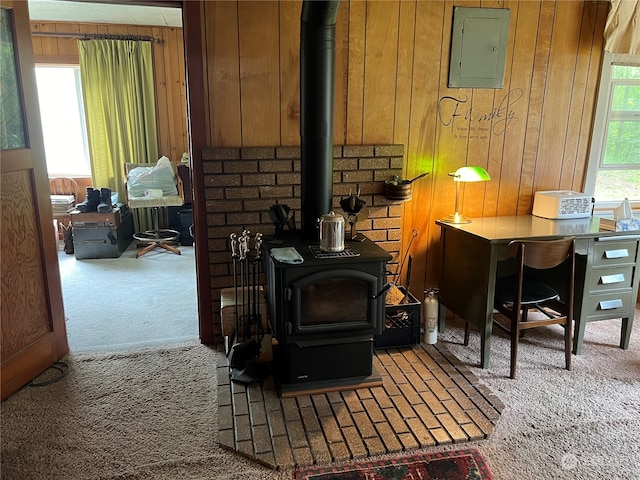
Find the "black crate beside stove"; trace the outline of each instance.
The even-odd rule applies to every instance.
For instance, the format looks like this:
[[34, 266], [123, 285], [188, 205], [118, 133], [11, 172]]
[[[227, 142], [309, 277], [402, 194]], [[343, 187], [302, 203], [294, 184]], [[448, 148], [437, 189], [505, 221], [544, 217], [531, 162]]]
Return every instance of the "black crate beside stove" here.
[[385, 316], [384, 329], [382, 333], [375, 336], [373, 345], [374, 349], [415, 345], [420, 343], [421, 302], [403, 287], [398, 287], [407, 297], [407, 303], [385, 306]]

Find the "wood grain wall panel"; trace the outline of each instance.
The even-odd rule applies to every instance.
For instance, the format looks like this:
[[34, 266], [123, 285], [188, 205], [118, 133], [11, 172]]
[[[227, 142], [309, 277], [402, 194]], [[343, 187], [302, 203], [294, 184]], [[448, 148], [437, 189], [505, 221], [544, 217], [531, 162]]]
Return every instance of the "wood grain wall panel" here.
[[335, 29], [336, 47], [335, 70], [334, 127], [334, 145], [346, 145], [347, 107], [346, 109], [347, 102], [349, 62], [349, 12], [348, 3], [338, 9], [338, 14]]
[[512, 9], [511, 21], [515, 32], [512, 47], [511, 61], [507, 63], [505, 74], [509, 80], [509, 98], [507, 102], [507, 112], [513, 111], [514, 115], [505, 131], [505, 143], [498, 174], [495, 168], [490, 168], [493, 179], [493, 183], [497, 183], [499, 188], [495, 215], [505, 216], [516, 214], [523, 163], [523, 154], [527, 124], [535, 49], [538, 30], [538, 23], [531, 20], [539, 18], [540, 8], [540, 2], [509, 2], [506, 6]]
[[[168, 103], [168, 99], [169, 93], [167, 83], [167, 78], [165, 61], [165, 57], [163, 53], [163, 49], [152, 48], [152, 53], [155, 73], [154, 77], [156, 110], [163, 109]], [[157, 116], [156, 126], [158, 137], [158, 151], [160, 155], [166, 155], [172, 158], [169, 154], [170, 150], [170, 144], [169, 137], [170, 133], [169, 120], [169, 115], [164, 116]], [[151, 33], [155, 36], [161, 35], [160, 29], [153, 29]]]
[[[584, 2], [580, 0], [484, 0], [410, 1], [342, 0], [336, 30], [336, 89], [334, 131], [334, 144], [358, 145], [382, 142], [405, 144], [404, 176], [408, 179], [426, 171], [431, 174], [413, 185], [413, 200], [402, 204], [402, 254], [409, 244], [413, 228], [419, 232], [411, 247], [413, 262], [411, 286], [420, 294], [424, 286], [436, 286], [440, 267], [439, 234], [435, 221], [454, 210], [455, 184], [447, 174], [465, 164], [486, 166], [493, 178], [490, 182], [463, 187], [461, 212], [473, 216], [530, 214], [535, 189], [565, 187], [581, 190], [587, 156], [602, 50], [602, 33], [608, 7], [600, 2]], [[300, 0], [282, 2], [205, 2], [205, 22], [208, 101], [213, 146], [297, 145], [299, 88], [298, 65]], [[503, 89], [447, 88], [453, 9], [456, 5], [511, 9], [511, 18]], [[269, 119], [256, 125], [258, 115]], [[238, 22], [234, 12], [237, 7], [241, 12]], [[234, 39], [240, 37], [240, 51]], [[242, 64], [242, 76], [236, 70]]]
[[97, 29], [96, 33], [101, 34], [109, 34], [110, 32], [110, 30], [109, 25], [103, 24], [100, 24], [96, 25]]
[[182, 157], [182, 153], [187, 151], [188, 140], [187, 133], [186, 90], [186, 83], [184, 65], [184, 53], [182, 47], [182, 29], [170, 28], [164, 30], [164, 37], [167, 47], [163, 49], [168, 95], [166, 105], [166, 115], [169, 125], [169, 151], [165, 155], [177, 162]]
[[437, 276], [440, 263], [434, 249], [427, 248], [439, 234], [433, 224], [438, 214], [434, 207], [442, 201], [447, 201], [440, 197], [442, 186], [437, 180], [442, 175], [446, 175], [448, 166], [437, 155], [436, 149], [441, 134], [438, 108], [443, 71], [448, 63], [446, 56], [448, 52], [444, 31], [446, 5], [441, 2], [416, 2], [415, 35], [412, 89], [406, 176], [412, 178], [424, 172], [431, 172], [428, 176], [417, 182], [413, 187], [413, 200], [403, 205], [403, 245], [401, 251], [406, 251], [411, 241], [413, 228], [419, 233], [412, 243], [411, 253], [414, 259], [411, 276], [413, 285], [424, 285], [428, 278]]
[[397, 56], [398, 40], [399, 2], [370, 2], [367, 7], [366, 18], [365, 59], [364, 73], [363, 124], [363, 144], [389, 144], [393, 142], [393, 130], [395, 109], [397, 68], [392, 67], [398, 65]]
[[[39, 36], [32, 36], [32, 45], [34, 58], [42, 56], [43, 48], [42, 41], [43, 37]], [[35, 22], [31, 22], [31, 28], [34, 33], [40, 30], [40, 24]]]
[[[58, 45], [57, 41], [44, 41], [44, 38], [51, 38], [49, 37], [40, 37], [43, 39], [42, 43], [42, 47], [41, 54], [45, 56], [58, 56]], [[38, 23], [38, 31], [46, 33], [51, 33], [56, 31], [56, 25], [52, 23]]]
[[[51, 326], [46, 293], [47, 287], [43, 272], [42, 254], [38, 241], [40, 237], [37, 226], [38, 220], [34, 214], [33, 205], [34, 192], [32, 179], [26, 171], [4, 173], [1, 178], [2, 186], [2, 199], [1, 220], [3, 236], [11, 240], [1, 242], [2, 280], [2, 317], [11, 321], [2, 321], [1, 357], [3, 362], [51, 331]], [[22, 315], [29, 315], [28, 320]]]
[[587, 21], [593, 28], [592, 47], [590, 53], [590, 61], [588, 71], [588, 77], [585, 92], [585, 101], [583, 107], [581, 122], [582, 126], [577, 149], [577, 157], [572, 189], [580, 191], [584, 184], [591, 140], [591, 132], [595, 110], [596, 99], [602, 64], [604, 39], [600, 32], [604, 32], [609, 7], [607, 3], [599, 2], [589, 4]]
[[556, 5], [554, 0], [542, 0], [540, 14], [538, 18], [538, 33], [536, 37], [532, 77], [526, 121], [527, 125], [524, 152], [522, 160], [522, 172], [520, 180], [517, 215], [530, 214], [533, 196], [533, 188], [541, 125], [542, 109], [548, 72], [549, 57], [551, 45], [551, 36], [553, 29]]
[[[563, 168], [559, 185], [560, 189], [573, 189], [574, 182], [577, 166], [580, 162], [577, 156], [577, 149], [583, 126], [582, 119], [585, 103], [588, 98], [586, 91], [592, 48], [594, 23], [589, 21], [590, 17], [594, 17], [592, 12], [598, 8], [596, 3], [584, 3], [583, 7], [581, 29], [576, 58], [576, 66], [571, 89], [568, 123], [563, 155]], [[582, 185], [582, 178], [578, 183]]]
[[348, 63], [348, 86], [346, 110], [347, 125], [346, 130], [346, 136], [347, 144], [363, 144], [363, 115], [365, 52], [366, 11], [368, 2], [361, 0], [353, 0], [348, 3], [349, 13], [349, 40]]
[[[494, 181], [484, 184], [484, 197], [481, 216], [493, 216], [497, 215], [499, 191], [501, 182], [501, 169], [505, 146], [506, 136], [508, 130], [505, 126], [511, 112], [509, 99], [513, 98], [511, 92], [512, 77], [507, 72], [512, 69], [515, 41], [516, 28], [509, 27], [508, 37], [505, 58], [505, 70], [503, 88], [494, 90], [492, 109], [490, 115], [495, 117], [491, 119], [488, 156], [486, 167]], [[517, 22], [519, 2], [513, 2], [496, 1], [488, 2], [482, 1], [482, 7], [489, 8], [508, 8], [510, 12], [510, 22]]]
[[[416, 2], [412, 0], [400, 2], [398, 39], [396, 77], [396, 86], [393, 133], [393, 143], [407, 145], [409, 141], [409, 131], [411, 110], [413, 73], [415, 26], [416, 10]], [[405, 158], [404, 169], [406, 173], [409, 165]]]
[[559, 188], [564, 162], [563, 154], [567, 132], [572, 83], [576, 72], [576, 56], [580, 35], [583, 2], [567, 1], [561, 1], [556, 3], [556, 12], [550, 52], [548, 73], [545, 92], [538, 152], [536, 163], [536, 173], [534, 179], [534, 190], [553, 190]]
[[300, 144], [300, 27], [301, 1], [281, 1], [279, 5], [279, 37], [280, 81], [281, 109], [280, 116], [282, 124], [281, 129], [281, 139], [280, 144], [294, 146]]
[[179, 111], [173, 113], [177, 116], [175, 130], [176, 133], [175, 138], [181, 138], [182, 142], [176, 141], [176, 149], [181, 153], [189, 151], [189, 127], [188, 120], [187, 93], [186, 89], [187, 85], [185, 52], [183, 34], [182, 29], [174, 29], [176, 42], [173, 47], [175, 57], [177, 64], [175, 72], [179, 79], [175, 84], [179, 89], [178, 93], [181, 99], [178, 103]]
[[238, 17], [241, 101], [242, 129], [242, 145], [247, 146], [255, 146], [276, 145], [280, 143], [281, 122], [280, 117], [280, 67], [278, 43], [279, 37], [278, 22], [278, 2], [248, 1], [239, 1], [238, 6]]
[[[186, 85], [184, 63], [184, 53], [182, 29], [177, 28], [57, 22], [31, 22], [32, 30], [45, 32], [91, 34], [122, 34], [152, 36], [162, 41], [153, 44], [154, 80], [156, 96], [156, 116], [158, 132], [158, 147], [161, 154], [177, 161], [188, 148], [187, 116], [186, 105]], [[78, 38], [47, 36], [32, 36], [34, 55], [38, 63], [64, 64], [79, 64], [77, 45]]]
[[242, 131], [239, 58], [238, 9], [236, 2], [204, 2], [206, 25], [207, 57], [205, 65], [209, 74], [207, 83], [209, 91], [208, 104], [210, 113], [209, 118], [211, 134], [211, 145], [220, 146], [237, 146], [242, 144]]
[[[77, 39], [73, 38], [61, 37], [57, 39], [57, 55], [64, 56], [76, 56], [76, 58], [78, 54], [77, 43]], [[81, 27], [77, 24], [61, 24], [57, 23], [59, 24], [55, 24], [55, 32], [68, 32], [79, 33]]]

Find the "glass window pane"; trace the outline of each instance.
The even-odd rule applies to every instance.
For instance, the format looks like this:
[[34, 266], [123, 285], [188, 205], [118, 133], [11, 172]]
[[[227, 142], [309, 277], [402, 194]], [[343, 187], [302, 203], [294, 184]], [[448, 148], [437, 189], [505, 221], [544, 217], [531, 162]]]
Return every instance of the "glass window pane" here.
[[640, 79], [640, 66], [630, 66], [616, 65], [612, 67], [612, 79]]
[[627, 198], [631, 200], [640, 200], [640, 170], [599, 170], [597, 174], [596, 188], [594, 194], [596, 201], [615, 201]]
[[79, 70], [79, 66], [36, 66], [36, 77], [43, 130], [47, 167], [50, 175], [82, 176], [91, 174], [82, 100]]
[[640, 112], [640, 84], [636, 85], [621, 85], [619, 84], [614, 86], [611, 111], [635, 111]]
[[0, 12], [0, 150], [25, 148], [24, 118], [22, 110], [21, 93], [16, 72], [16, 59], [13, 40], [13, 24], [10, 10], [2, 8]]
[[618, 165], [631, 164], [640, 165], [640, 121], [613, 121], [609, 123], [606, 141], [605, 154], [602, 165]]

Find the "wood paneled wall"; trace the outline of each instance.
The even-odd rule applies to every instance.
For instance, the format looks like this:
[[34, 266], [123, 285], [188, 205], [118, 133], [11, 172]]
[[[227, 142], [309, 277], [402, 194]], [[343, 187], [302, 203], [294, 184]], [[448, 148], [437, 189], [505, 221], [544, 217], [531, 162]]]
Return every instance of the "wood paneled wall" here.
[[[160, 155], [164, 155], [175, 161], [179, 161], [183, 153], [188, 151], [188, 139], [185, 64], [182, 28], [75, 23], [65, 22], [60, 23], [38, 22], [32, 21], [32, 32], [65, 33], [77, 33], [80, 37], [82, 33], [97, 34], [115, 34], [149, 36], [159, 39], [159, 43], [153, 42], [153, 55], [156, 101], [156, 113], [158, 133], [158, 147]], [[78, 38], [73, 38], [58, 36], [42, 36], [32, 35], [35, 63], [70, 64], [78, 65]]]
[[[578, 0], [468, 0], [418, 1], [344, 0], [340, 4], [336, 32], [335, 145], [382, 144], [405, 144], [404, 177], [411, 178], [426, 171], [431, 174], [414, 184], [413, 200], [403, 205], [403, 250], [407, 245], [413, 228], [420, 233], [410, 248], [413, 259], [411, 289], [421, 298], [423, 287], [436, 286], [439, 272], [439, 229], [433, 222], [453, 210], [455, 189], [449, 173], [466, 164], [486, 166], [493, 180], [466, 186], [462, 189], [462, 212], [469, 216], [529, 214], [534, 190], [559, 189], [582, 189], [602, 54], [602, 35], [609, 3]], [[299, 42], [301, 1], [239, 1], [203, 1], [202, 18], [208, 143], [216, 147], [299, 145]], [[453, 6], [508, 8], [511, 12], [504, 87], [499, 89], [447, 88]]]

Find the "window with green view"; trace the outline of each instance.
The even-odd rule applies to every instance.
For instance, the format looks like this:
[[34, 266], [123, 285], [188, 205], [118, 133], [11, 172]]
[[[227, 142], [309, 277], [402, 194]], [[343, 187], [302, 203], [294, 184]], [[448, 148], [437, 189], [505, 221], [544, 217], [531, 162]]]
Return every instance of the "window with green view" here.
[[594, 196], [598, 202], [616, 201], [626, 198], [633, 200], [640, 200], [640, 58], [637, 65], [611, 65], [609, 78], [603, 78], [602, 89], [607, 87], [603, 82], [608, 81], [608, 93], [609, 98], [604, 126], [604, 136], [595, 181]]

